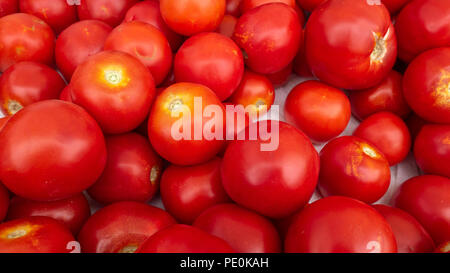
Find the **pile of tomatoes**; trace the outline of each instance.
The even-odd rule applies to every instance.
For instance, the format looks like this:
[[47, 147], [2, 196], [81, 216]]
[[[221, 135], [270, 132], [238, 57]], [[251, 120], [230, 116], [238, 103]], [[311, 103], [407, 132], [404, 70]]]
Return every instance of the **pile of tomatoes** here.
[[[114, 252], [167, 253], [224, 252], [228, 253], [327, 252], [450, 252], [450, 1], [446, 0], [41, 0], [0, 0], [0, 133], [0, 252]], [[276, 150], [261, 149], [269, 140], [260, 134], [255, 138], [229, 140], [224, 135], [235, 137], [248, 134], [251, 126], [264, 124], [260, 118], [274, 105], [277, 87], [284, 86], [292, 73], [308, 79], [293, 87], [282, 106], [283, 119], [271, 121], [265, 129], [278, 139]], [[388, 205], [374, 204], [385, 196], [390, 184], [392, 167], [404, 161], [412, 153], [422, 174], [403, 182]], [[192, 138], [174, 138], [174, 126], [191, 113], [182, 133]], [[341, 136], [353, 115], [361, 122], [352, 135]], [[148, 203], [160, 197], [164, 210]], [[230, 122], [239, 111], [246, 122]], [[311, 203], [311, 196], [317, 191], [323, 197]], [[325, 145], [319, 154], [312, 143]], [[212, 115], [210, 109], [216, 109], [223, 114]], [[216, 137], [206, 136], [212, 130]]]

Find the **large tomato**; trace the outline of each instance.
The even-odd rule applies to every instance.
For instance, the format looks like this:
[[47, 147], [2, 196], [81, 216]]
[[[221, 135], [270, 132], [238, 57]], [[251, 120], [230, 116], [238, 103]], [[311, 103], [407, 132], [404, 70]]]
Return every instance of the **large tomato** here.
[[2, 45], [2, 49], [0, 52], [0, 71], [3, 72], [12, 65], [21, 61], [31, 61], [40, 62], [46, 64], [51, 64], [53, 60], [55, 36], [52, 30], [44, 21], [33, 15], [17, 13], [0, 18], [0, 44]]
[[[19, 8], [19, 4], [18, 1], [20, 0], [1, 0], [0, 3], [0, 17], [3, 17], [10, 14], [18, 12]], [[241, 0], [237, 0], [239, 1]]]
[[395, 31], [388, 10], [382, 5], [373, 5], [370, 1], [360, 0], [329, 0], [322, 5], [312, 13], [306, 26], [306, 44], [307, 60], [313, 74], [324, 82], [340, 88], [351, 89], [362, 89], [372, 87], [381, 82], [390, 72], [396, 60], [397, 51]]
[[104, 138], [100, 128], [92, 117], [80, 107], [71, 103], [58, 100], [49, 100], [36, 103], [25, 108], [12, 116], [0, 134], [0, 179], [8, 189], [18, 195], [29, 199], [47, 201], [66, 198], [81, 192], [90, 186], [97, 180], [104, 168], [106, 161], [106, 150]]
[[2, 222], [5, 218], [7, 214], [9, 207], [10, 199], [10, 195], [7, 189], [0, 183], [0, 222]]
[[113, 0], [115, 1], [107, 0], [81, 0], [79, 5], [77, 6], [78, 16], [81, 20], [96, 19], [104, 22], [108, 24], [113, 27], [119, 25], [122, 21], [128, 9], [129, 9], [140, 0]]
[[88, 58], [88, 60], [79, 66], [75, 72], [70, 83], [72, 90], [72, 96], [73, 102], [83, 107], [94, 117], [105, 132], [112, 134], [122, 133], [130, 131], [138, 127], [146, 118], [148, 114], [155, 95], [155, 85], [150, 72], [139, 60], [126, 53], [115, 51], [104, 51]]
[[49, 99], [57, 99], [66, 84], [58, 72], [43, 64], [34, 62], [19, 62], [9, 67], [5, 72], [0, 79], [0, 111], [7, 115], [12, 115], [16, 113], [24, 107], [36, 102]]
[[240, 9], [242, 14], [243, 14], [252, 9], [259, 6], [270, 3], [283, 3], [290, 6], [290, 7], [295, 8], [296, 6], [296, 1], [294, 0], [242, 0], [242, 1], [240, 4]]
[[240, 17], [236, 26], [233, 38], [239, 46], [243, 49], [246, 63], [253, 71], [264, 74], [268, 74], [277, 72], [289, 65], [296, 55], [299, 49], [303, 39], [302, 27], [300, 23], [298, 15], [294, 9], [282, 3], [271, 3], [254, 8]]
[[[269, 121], [266, 129], [270, 134], [270, 139], [260, 134], [256, 140], [238, 140], [229, 144], [224, 156], [221, 169], [222, 181], [225, 189], [231, 198], [238, 204], [271, 218], [283, 218], [302, 208], [309, 200], [316, 186], [319, 170], [319, 158], [317, 153], [310, 141], [301, 131], [283, 122]], [[261, 132], [265, 124], [260, 122], [248, 126], [258, 126]]]
[[166, 212], [158, 208], [146, 204], [134, 202], [118, 202], [98, 210], [95, 214], [90, 217], [81, 230], [78, 237], [83, 252], [90, 253], [133, 253], [138, 249], [145, 240], [160, 230], [167, 228], [171, 225], [175, 224], [175, 220]]
[[351, 198], [338, 196], [324, 198], [309, 205], [303, 210], [295, 216], [289, 228], [285, 241], [285, 252], [292, 253], [386, 253], [397, 252], [396, 240], [389, 224], [375, 209], [366, 204]]
[[243, 56], [238, 46], [229, 38], [220, 34], [211, 32], [198, 34], [188, 39], [181, 47], [177, 53], [174, 62], [174, 71], [176, 82], [192, 82], [202, 84], [210, 88], [214, 91], [221, 101], [227, 100], [236, 89], [241, 81], [244, 70], [244, 65]]

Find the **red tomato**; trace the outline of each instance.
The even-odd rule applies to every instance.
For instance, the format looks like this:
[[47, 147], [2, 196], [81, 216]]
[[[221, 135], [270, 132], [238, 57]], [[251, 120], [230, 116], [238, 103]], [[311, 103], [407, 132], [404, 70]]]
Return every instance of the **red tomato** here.
[[402, 84], [403, 77], [400, 73], [392, 69], [388, 76], [379, 84], [371, 88], [359, 91], [350, 92], [349, 97], [351, 102], [353, 113], [359, 120], [363, 120], [369, 116], [378, 112], [385, 111], [391, 112], [403, 118], [407, 117], [411, 111], [403, 95]]
[[2, 49], [0, 52], [0, 71], [3, 72], [12, 65], [21, 61], [31, 61], [40, 62], [46, 64], [51, 64], [53, 61], [53, 56], [55, 35], [50, 27], [43, 21], [37, 17], [29, 14], [17, 13], [0, 18], [0, 44], [2, 45]]
[[205, 210], [217, 204], [230, 202], [230, 200], [222, 186], [220, 174], [220, 167], [221, 161], [218, 157], [208, 162], [200, 165], [184, 167], [173, 165], [169, 166], [164, 172], [161, 179], [161, 198], [166, 210], [178, 220], [182, 223], [190, 224]]
[[46, 216], [58, 220], [71, 230], [72, 234], [77, 235], [83, 225], [90, 216], [90, 209], [89, 204], [86, 198], [82, 193], [69, 198], [56, 201], [44, 202], [33, 201], [15, 195], [11, 200], [7, 218], [8, 220], [12, 220], [32, 216]]
[[298, 51], [303, 39], [299, 17], [294, 9], [282, 3], [272, 3], [257, 7], [245, 13], [238, 21], [233, 37], [236, 42], [245, 52], [244, 56], [247, 64], [253, 71], [264, 74], [269, 74], [277, 72], [286, 67], [294, 58]]
[[103, 135], [99, 127], [92, 117], [88, 115], [86, 111], [74, 104], [58, 100], [49, 100], [36, 103], [25, 108], [10, 118], [7, 124], [0, 133], [0, 179], [8, 189], [20, 196], [30, 199], [41, 201], [51, 201], [69, 197], [81, 192], [93, 184], [103, 171], [106, 161], [106, 149]]
[[104, 43], [112, 28], [105, 23], [95, 20], [87, 20], [78, 22], [70, 26], [61, 33], [56, 41], [55, 54], [56, 63], [61, 72], [69, 82], [76, 68], [90, 56], [98, 53], [103, 50]]
[[39, 101], [51, 99], [57, 99], [59, 95], [66, 85], [61, 76], [54, 70], [44, 64], [33, 62], [19, 62], [9, 67], [5, 72], [0, 79], [0, 111], [7, 115], [12, 115], [16, 113], [24, 107], [36, 102]]
[[[167, 88], [157, 97], [150, 114], [148, 126], [148, 134], [153, 147], [164, 158], [173, 164], [182, 165], [193, 165], [205, 162], [213, 158], [222, 148], [225, 143], [224, 138], [225, 121], [224, 115], [225, 111], [224, 107], [212, 90], [203, 85], [191, 83], [177, 83]], [[202, 115], [207, 108], [217, 110], [219, 113], [208, 116]], [[214, 126], [214, 132], [210, 129]]]
[[210, 208], [203, 212], [195, 221], [193, 226], [201, 229], [226, 241], [236, 251], [242, 253], [276, 253], [281, 252], [281, 244], [279, 235], [273, 224], [265, 218], [253, 212], [233, 204], [222, 204]]
[[283, 85], [288, 81], [289, 77], [292, 73], [293, 69], [293, 62], [291, 62], [288, 66], [281, 70], [277, 72], [271, 74], [267, 74], [265, 75], [272, 83], [275, 87], [279, 87]]
[[119, 25], [123, 20], [128, 9], [138, 2], [138, 0], [113, 0], [115, 1], [107, 0], [82, 0], [77, 8], [78, 13], [78, 17], [82, 20], [94, 19], [102, 21], [108, 24], [113, 27]]
[[6, 222], [0, 225], [0, 253], [67, 253], [71, 250], [70, 243], [75, 241], [70, 231], [61, 223], [49, 217], [39, 217], [28, 217]]
[[[0, 185], [0, 222], [2, 222], [5, 218], [7, 214], [9, 207], [10, 200], [10, 196], [8, 191], [1, 183]], [[1, 127], [1, 124], [0, 126]], [[1, 131], [1, 128], [0, 129]]]
[[31, 14], [36, 16], [43, 20], [58, 34], [66, 28], [78, 20], [77, 15], [77, 10], [75, 5], [69, 5], [67, 0], [20, 0], [20, 12]]
[[83, 252], [90, 253], [133, 253], [138, 249], [145, 240], [157, 232], [170, 226], [175, 224], [175, 220], [166, 212], [156, 207], [141, 203], [133, 202], [118, 202], [98, 210], [95, 214], [90, 217], [81, 230], [78, 239], [81, 245]]
[[164, 35], [167, 39], [170, 44], [173, 51], [176, 51], [182, 43], [183, 39], [181, 36], [169, 28], [162, 17], [160, 10], [160, 5], [158, 0], [145, 0], [147, 1], [138, 2], [132, 7], [128, 10], [125, 16], [124, 22], [137, 21], [141, 21], [152, 25], [160, 30]]
[[449, 22], [450, 6], [450, 1], [434, 0], [415, 0], [403, 8], [397, 17], [395, 25], [398, 41], [399, 58], [406, 62], [410, 62], [421, 53], [431, 49], [450, 45], [450, 26]]
[[[298, 76], [305, 77], [313, 77], [313, 76], [310, 69], [306, 59], [305, 42], [306, 41], [303, 41], [297, 54], [293, 62], [293, 70]], [[303, 32], [304, 34], [304, 29]]]
[[243, 0], [226, 0], [226, 14], [232, 15], [233, 16], [238, 17], [241, 15], [240, 10], [240, 5], [242, 1]]
[[412, 113], [405, 122], [406, 122], [407, 125], [411, 135], [412, 142], [415, 142], [415, 140], [420, 131], [425, 125], [429, 124], [429, 123], [418, 116], [414, 113]]
[[169, 27], [176, 32], [186, 36], [190, 36], [202, 32], [214, 31], [219, 25], [224, 15], [226, 6], [226, 0], [160, 0], [160, 8], [162, 16]]
[[106, 133], [115, 134], [127, 132], [136, 128], [146, 119], [155, 95], [155, 86], [151, 74], [145, 66], [137, 59], [126, 53], [115, 51], [104, 51], [88, 58], [87, 61], [80, 65], [73, 75], [71, 82], [73, 102], [85, 108], [97, 121], [102, 128]]
[[217, 32], [221, 34], [230, 38], [232, 38], [238, 19], [238, 18], [228, 14], [224, 16], [222, 21], [217, 30]]
[[450, 253], [450, 241], [446, 241], [448, 242], [443, 243], [437, 247], [438, 248], [434, 251], [437, 253]]
[[419, 167], [426, 173], [444, 176], [450, 178], [450, 125], [425, 125], [418, 134], [414, 144], [414, 156]]
[[296, 7], [296, 1], [294, 0], [242, 0], [240, 7], [241, 13], [243, 14], [254, 8], [265, 4], [272, 3], [282, 3], [294, 8]]
[[157, 85], [164, 81], [170, 70], [172, 65], [172, 52], [169, 44], [163, 33], [153, 26], [144, 22], [135, 21], [124, 23], [115, 28], [106, 39], [104, 47], [105, 50], [113, 50], [120, 51], [131, 54], [138, 59], [150, 70], [156, 85]]
[[69, 102], [72, 102], [72, 93], [71, 95], [72, 89], [70, 85], [67, 85], [61, 92], [59, 96], [59, 99], [62, 100]]
[[416, 219], [407, 213], [397, 208], [390, 207], [385, 205], [374, 205], [373, 207], [383, 216], [390, 225], [395, 236], [399, 253], [422, 253], [433, 252], [435, 245], [431, 237], [428, 233]]
[[386, 192], [390, 183], [390, 170], [388, 162], [382, 153], [374, 146], [362, 139], [352, 136], [343, 136], [330, 141], [322, 150], [320, 154], [320, 166], [319, 189], [323, 196], [338, 195], [351, 197], [367, 203], [372, 203], [380, 199]]
[[173, 225], [158, 232], [143, 243], [143, 245], [136, 251], [139, 253], [233, 253], [234, 251], [230, 246], [230, 245], [223, 240], [215, 236], [209, 234], [197, 228], [191, 226], [176, 224], [178, 225]]
[[365, 140], [372, 144], [382, 152], [389, 163], [392, 166], [397, 164], [404, 160], [408, 155], [411, 147], [411, 137], [407, 126], [401, 118], [389, 112], [380, 112], [370, 116], [361, 123], [355, 131], [353, 135]]
[[444, 47], [430, 50], [423, 53], [412, 61], [405, 72], [403, 82], [403, 92], [407, 102], [414, 112], [429, 122], [442, 123], [450, 123], [450, 106], [449, 102], [450, 98], [449, 88], [450, 84], [450, 47]]
[[110, 136], [106, 138], [107, 154], [107, 163], [104, 172], [100, 178], [88, 191], [90, 196], [98, 202], [106, 204], [122, 201], [130, 201], [145, 202], [153, 198], [157, 191], [159, 186], [159, 180], [162, 168], [162, 160], [153, 150], [148, 140], [144, 137], [136, 133], [122, 134], [124, 135]]
[[304, 132], [310, 138], [315, 142], [325, 142], [341, 134], [345, 129], [351, 117], [351, 105], [345, 93], [340, 90], [317, 81], [306, 81], [293, 88], [286, 100], [284, 110], [286, 120]]
[[392, 15], [394, 15], [398, 13], [405, 5], [412, 1], [413, 0], [381, 0], [381, 1], [386, 7]]
[[[271, 121], [267, 129], [272, 135], [271, 140], [263, 140], [261, 135], [255, 140], [235, 141], [229, 144], [224, 156], [221, 169], [222, 182], [227, 193], [238, 204], [271, 218], [283, 218], [302, 208], [309, 200], [315, 189], [319, 172], [319, 158], [317, 153], [310, 141], [301, 131], [283, 122]], [[265, 147], [260, 145], [269, 143], [273, 147]], [[280, 142], [273, 150], [274, 141]]]
[[382, 5], [375, 5], [368, 1], [340, 0], [329, 0], [322, 5], [320, 9], [316, 9], [309, 18], [306, 28], [306, 44], [307, 60], [313, 74], [324, 82], [340, 88], [351, 89], [362, 89], [372, 87], [380, 83], [390, 72], [396, 60], [397, 49], [395, 31], [390, 19], [389, 11]]
[[327, 1], [328, 0], [297, 0], [297, 2], [301, 8], [307, 11], [311, 12], [317, 7], [323, 3]]
[[2, 130], [8, 121], [10, 117], [11, 116], [7, 116], [7, 117], [0, 118], [0, 131]]
[[450, 216], [448, 212], [450, 205], [450, 179], [444, 177], [432, 175], [425, 175], [412, 178], [402, 184], [394, 197], [393, 202], [395, 206], [409, 213], [419, 221], [432, 237], [437, 245], [446, 241], [450, 240]]
[[0, 0], [0, 17], [4, 17], [4, 16], [18, 12], [19, 8], [19, 4], [18, 1], [20, 0]]
[[396, 240], [389, 224], [375, 209], [366, 204], [351, 198], [338, 196], [321, 199], [313, 203], [296, 215], [289, 229], [285, 242], [285, 252], [292, 253], [388, 253], [397, 252]]

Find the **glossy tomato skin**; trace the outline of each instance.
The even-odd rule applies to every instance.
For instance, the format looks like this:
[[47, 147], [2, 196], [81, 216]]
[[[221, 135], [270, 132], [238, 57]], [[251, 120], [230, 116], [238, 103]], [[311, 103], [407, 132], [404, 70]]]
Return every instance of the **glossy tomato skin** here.
[[195, 221], [193, 226], [201, 229], [226, 241], [235, 250], [240, 253], [279, 253], [281, 250], [281, 244], [278, 232], [274, 226], [270, 221], [256, 213], [233, 204], [220, 204], [212, 207], [203, 212]]
[[73, 76], [71, 82], [73, 102], [85, 108], [97, 121], [105, 133], [116, 134], [127, 132], [136, 128], [146, 119], [155, 95], [155, 85], [150, 72], [139, 60], [126, 53], [115, 51], [104, 51], [91, 57], [85, 62], [78, 67]]
[[55, 57], [56, 63], [61, 72], [69, 82], [76, 68], [90, 56], [98, 53], [103, 50], [104, 43], [112, 28], [105, 23], [97, 20], [85, 20], [76, 23], [70, 26], [61, 33], [56, 41], [55, 52]]
[[120, 135], [106, 137], [107, 155], [107, 163], [104, 172], [97, 182], [88, 190], [89, 195], [98, 202], [106, 204], [123, 201], [129, 201], [146, 202], [153, 198], [159, 187], [159, 180], [163, 164], [161, 159], [156, 153], [151, 146], [148, 139], [136, 133], [129, 133]]
[[[157, 97], [150, 114], [148, 126], [148, 135], [153, 146], [160, 155], [171, 163], [179, 165], [193, 165], [203, 163], [213, 158], [223, 147], [225, 143], [223, 134], [225, 126], [224, 119], [225, 108], [212, 90], [203, 85], [191, 83], [177, 83], [167, 88]], [[206, 107], [217, 110], [218, 116], [213, 115], [209, 117], [201, 115]], [[210, 135], [205, 133], [208, 129], [207, 124], [215, 124], [215, 131], [218, 135]], [[194, 106], [196, 103], [199, 113], [195, 114]], [[186, 126], [186, 131], [182, 130]]]
[[238, 19], [238, 18], [235, 17], [231, 15], [226, 14], [223, 18], [222, 21], [217, 30], [217, 32], [227, 37], [232, 38]]
[[373, 206], [386, 220], [391, 227], [396, 239], [398, 251], [400, 253], [426, 253], [433, 252], [435, 245], [431, 237], [428, 233], [416, 219], [404, 211], [400, 209], [379, 204]]
[[282, 3], [271, 3], [254, 8], [240, 17], [236, 26], [233, 38], [237, 44], [245, 53], [245, 57], [246, 65], [250, 67], [255, 72], [263, 74], [268, 74], [277, 72], [283, 69], [293, 60], [299, 49], [303, 39], [299, 17], [294, 9]]
[[84, 0], [79, 2], [81, 3], [77, 8], [78, 16], [80, 20], [88, 20], [93, 19], [102, 21], [113, 27], [119, 25], [122, 21], [128, 9], [138, 2], [138, 0], [116, 0], [112, 1], [108, 0]]
[[238, 46], [229, 38], [217, 33], [211, 32], [198, 34], [188, 39], [181, 47], [175, 56], [174, 65], [174, 74], [177, 82], [192, 82], [202, 84], [210, 88], [214, 91], [221, 101], [227, 100], [236, 89], [241, 81], [244, 70], [244, 63], [243, 56]]
[[[434, 0], [414, 0], [403, 8], [397, 17], [395, 26], [398, 39], [399, 58], [406, 62], [410, 62], [421, 53], [431, 49], [450, 45], [450, 26], [449, 22], [450, 4], [448, 1]], [[421, 36], [421, 40], [416, 38]]]
[[202, 32], [214, 31], [219, 25], [225, 13], [226, 4], [226, 0], [160, 0], [160, 8], [162, 16], [169, 27], [176, 32], [182, 35], [189, 36]]
[[190, 226], [177, 224], [178, 225], [173, 225], [158, 232], [145, 241], [142, 246], [138, 249], [137, 253], [233, 253], [235, 252], [227, 242], [217, 237], [209, 234], [198, 228]]
[[19, 62], [9, 67], [2, 75], [0, 79], [0, 111], [7, 115], [12, 115], [24, 107], [36, 102], [39, 101], [58, 98], [60, 93], [66, 85], [61, 76], [53, 69], [43, 64], [35, 62]]
[[71, 230], [72, 234], [76, 237], [82, 226], [90, 216], [90, 209], [89, 204], [85, 196], [81, 193], [69, 198], [56, 201], [44, 202], [34, 201], [17, 196], [14, 196], [11, 200], [10, 207], [8, 213], [7, 219], [10, 220], [33, 216], [44, 216], [52, 218], [62, 223]]
[[353, 135], [363, 139], [372, 144], [380, 150], [388, 161], [390, 166], [396, 165], [406, 158], [411, 148], [411, 137], [407, 126], [403, 120], [397, 116], [389, 112], [380, 112], [366, 118], [357, 128], [353, 134]]
[[6, 222], [0, 225], [0, 253], [68, 253], [71, 249], [69, 243], [76, 241], [70, 231], [61, 223], [51, 218], [34, 216], [35, 217], [28, 217]]
[[414, 144], [414, 156], [419, 167], [426, 173], [444, 176], [450, 179], [450, 125], [434, 125], [430, 124], [423, 127], [418, 134]]
[[450, 83], [450, 47], [443, 47], [426, 51], [413, 60], [408, 67], [404, 75], [403, 82], [403, 91], [407, 102], [416, 114], [429, 122], [438, 123], [445, 123], [450, 124], [450, 105], [448, 102], [450, 95], [448, 92], [448, 87]]
[[306, 44], [307, 60], [313, 74], [322, 81], [339, 88], [352, 89], [363, 89], [373, 87], [382, 81], [390, 72], [396, 60], [397, 51], [395, 31], [388, 10], [382, 5], [374, 5], [367, 1], [339, 0], [331, 0], [326, 2], [312, 13], [306, 26]]
[[[10, 199], [10, 195], [8, 190], [1, 184], [0, 185], [0, 222], [2, 222], [5, 218], [7, 214], [9, 207]], [[1, 127], [0, 129], [1, 131]]]
[[149, 237], [159, 231], [175, 224], [175, 220], [166, 212], [158, 208], [143, 203], [133, 202], [118, 202], [100, 209], [90, 217], [81, 230], [78, 236], [78, 240], [81, 244], [82, 252], [91, 253], [133, 253]]
[[450, 179], [444, 177], [432, 175], [424, 175], [409, 179], [401, 185], [393, 199], [394, 206], [406, 211], [418, 220], [429, 233], [437, 245], [449, 240], [450, 236], [450, 218], [448, 213], [448, 209], [450, 205]]
[[351, 198], [339, 196], [334, 196], [321, 199], [309, 205], [303, 210], [295, 216], [285, 240], [285, 252], [290, 253], [388, 253], [397, 252], [396, 240], [389, 224], [374, 208], [357, 200]]
[[226, 0], [226, 11], [225, 13], [233, 16], [238, 17], [241, 15], [240, 9], [240, 5], [242, 1], [243, 0]]
[[322, 142], [327, 141], [341, 134], [345, 129], [351, 117], [351, 109], [350, 102], [345, 93], [340, 90], [322, 83], [314, 80], [315, 81], [307, 81], [295, 86], [289, 94], [286, 100], [284, 109], [285, 117], [288, 122], [301, 130], [314, 142]]
[[[283, 218], [302, 208], [309, 200], [316, 186], [319, 170], [319, 158], [317, 153], [310, 141], [303, 133], [292, 126], [283, 122], [270, 121], [268, 130], [272, 133], [271, 147], [265, 147], [260, 144], [268, 144], [268, 141], [263, 141], [260, 136], [255, 140], [237, 140], [229, 144], [224, 156], [221, 168], [222, 182], [227, 193], [235, 202], [242, 206], [255, 211], [267, 217], [274, 218]], [[278, 146], [273, 148], [275, 138], [278, 138]], [[261, 129], [264, 123], [257, 123]], [[278, 128], [280, 132], [276, 135]], [[256, 126], [255, 124], [249, 126]]]
[[55, 36], [52, 30], [44, 21], [33, 15], [21, 13], [16, 13], [0, 18], [0, 44], [2, 44], [2, 49], [0, 53], [0, 71], [3, 72], [12, 65], [21, 61], [33, 61], [47, 64], [51, 64], [53, 61]]
[[58, 100], [49, 100], [36, 103], [25, 108], [12, 116], [0, 134], [0, 179], [8, 189], [18, 195], [29, 199], [41, 201], [51, 201], [69, 197], [81, 192], [93, 184], [101, 174], [106, 162], [106, 149], [103, 134], [94, 119], [82, 108], [71, 103]]
[[294, 0], [242, 0], [240, 7], [241, 13], [243, 14], [252, 9], [259, 6], [270, 3], [282, 3], [294, 8], [296, 7], [296, 1]]
[[362, 139], [352, 136], [342, 136], [331, 141], [320, 151], [320, 166], [319, 189], [323, 196], [339, 195], [351, 197], [367, 203], [373, 203], [382, 197], [386, 192], [390, 183], [390, 170], [388, 162], [380, 150], [371, 144]]
[[172, 51], [168, 42], [161, 31], [149, 24], [137, 21], [123, 23], [115, 28], [106, 39], [104, 47], [105, 50], [112, 50], [121, 51], [132, 55], [138, 59], [148, 68], [152, 75], [156, 85], [160, 84], [165, 79], [169, 72], [172, 65]]
[[4, 17], [4, 16], [18, 12], [19, 8], [19, 5], [18, 0], [1, 0], [0, 3], [0, 17]]
[[328, 0], [297, 0], [297, 2], [301, 8], [302, 8], [307, 11], [311, 12], [317, 7], [323, 3], [327, 1]]

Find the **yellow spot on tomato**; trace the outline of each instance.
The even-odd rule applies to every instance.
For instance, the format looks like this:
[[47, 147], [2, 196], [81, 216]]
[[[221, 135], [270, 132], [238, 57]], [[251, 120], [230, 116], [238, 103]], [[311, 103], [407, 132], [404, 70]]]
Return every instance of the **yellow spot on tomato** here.
[[432, 94], [433, 98], [435, 99], [434, 106], [445, 108], [450, 108], [450, 71], [442, 71], [442, 74], [439, 81], [436, 85], [436, 87], [433, 93]]
[[119, 66], [111, 66], [104, 68], [101, 73], [101, 80], [106, 84], [111, 87], [125, 87], [129, 84], [130, 80], [126, 72], [126, 70]]
[[38, 226], [40, 225], [34, 225], [24, 224], [22, 225], [14, 226], [7, 229], [1, 231], [0, 233], [0, 237], [1, 239], [12, 240], [18, 239], [23, 237], [31, 233], [40, 227]]

